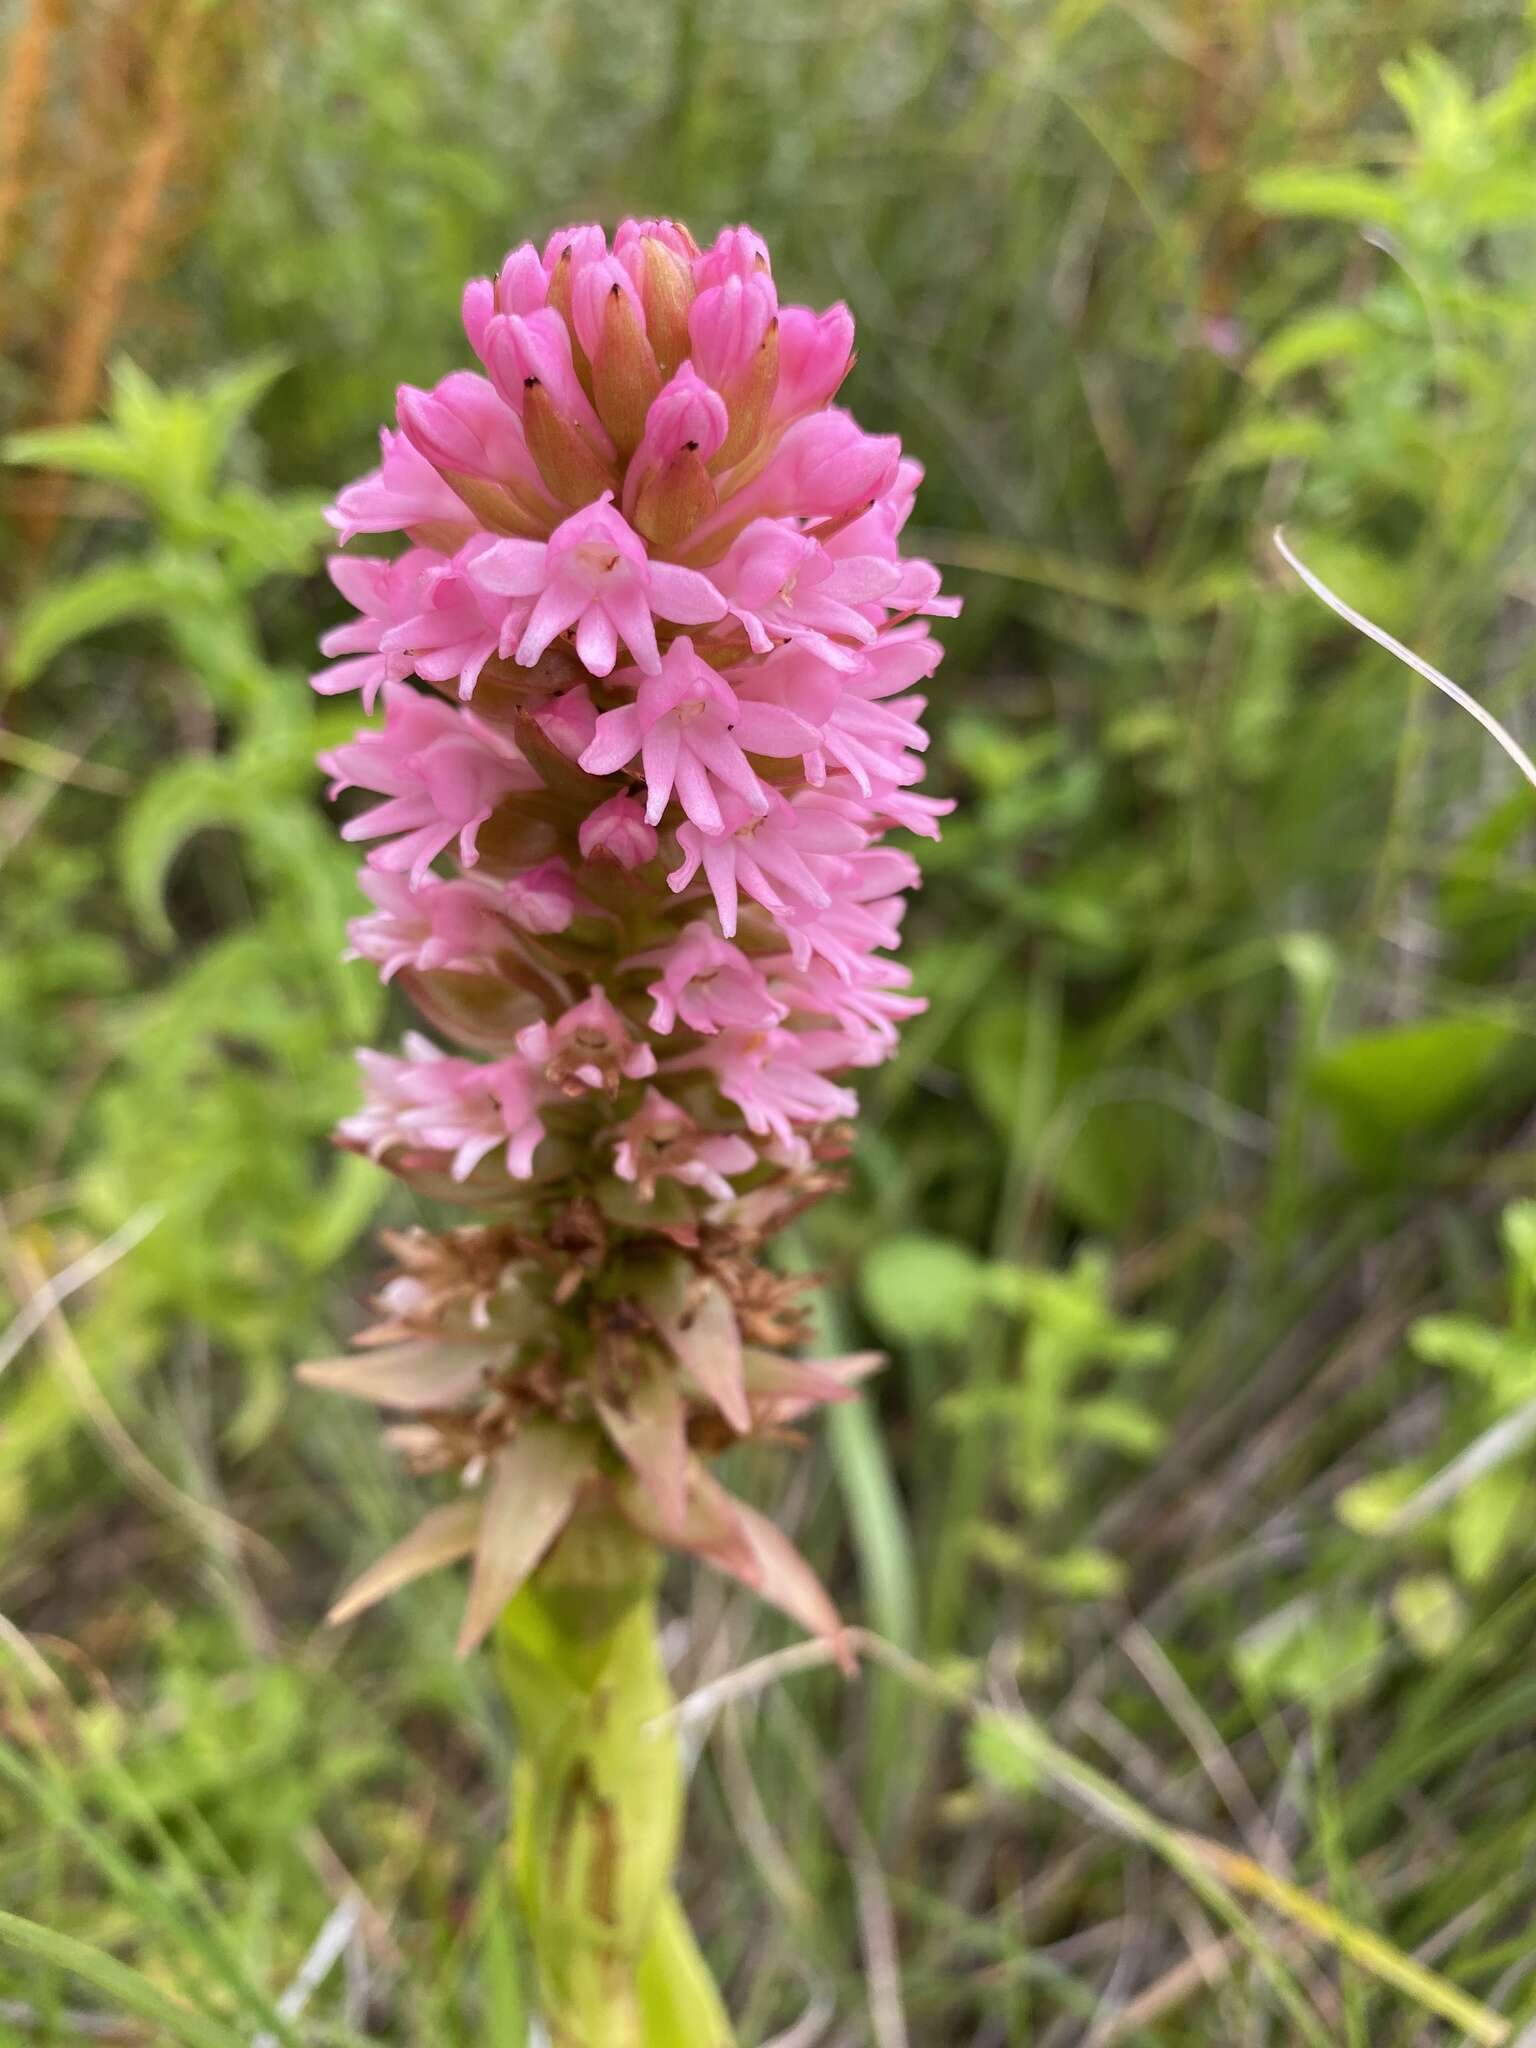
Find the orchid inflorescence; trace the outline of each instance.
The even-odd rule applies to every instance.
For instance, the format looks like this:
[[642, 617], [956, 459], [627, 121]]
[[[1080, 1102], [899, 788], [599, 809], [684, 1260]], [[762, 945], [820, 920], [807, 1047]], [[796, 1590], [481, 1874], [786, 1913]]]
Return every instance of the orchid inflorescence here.
[[392, 1235], [396, 1266], [355, 1354], [306, 1368], [308, 1378], [401, 1414], [393, 1441], [421, 1469], [459, 1471], [467, 1484], [343, 1596], [342, 1617], [439, 1563], [475, 1558], [461, 1646], [474, 1645], [572, 1517], [592, 1505], [731, 1571], [813, 1631], [837, 1637], [836, 1611], [787, 1538], [713, 1479], [702, 1458], [850, 1392], [872, 1357], [804, 1361], [806, 1281], [765, 1267], [761, 1246], [834, 1182], [857, 1102], [844, 1077], [891, 1056], [900, 1022], [923, 1008], [891, 953], [917, 865], [883, 840], [892, 826], [933, 837], [947, 804], [921, 795], [923, 683], [941, 658], [924, 618], [957, 611], [930, 564], [899, 553], [921, 469], [831, 403], [853, 362], [849, 312], [779, 305], [765, 245], [748, 227], [725, 229], [705, 252], [677, 222], [626, 220], [612, 239], [586, 225], [519, 248], [464, 293], [464, 327], [486, 374], [456, 370], [429, 391], [402, 386], [379, 468], [343, 491], [329, 516], [340, 537], [401, 532], [410, 544], [392, 559], [336, 555], [330, 574], [358, 615], [326, 636], [318, 691], [356, 691], [384, 720], [323, 758], [333, 787], [381, 797], [341, 829], [371, 847], [360, 881], [372, 907], [349, 927], [352, 950], [402, 986], [453, 1052], [414, 1032], [398, 1054], [362, 1052], [365, 1104], [337, 1133], [431, 1198], [473, 1205], [482, 1222]]

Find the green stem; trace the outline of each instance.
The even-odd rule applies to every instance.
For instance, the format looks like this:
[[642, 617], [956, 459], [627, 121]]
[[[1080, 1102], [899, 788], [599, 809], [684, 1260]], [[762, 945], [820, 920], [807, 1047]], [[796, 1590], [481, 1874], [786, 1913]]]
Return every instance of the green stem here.
[[519, 1731], [511, 1842], [514, 1878], [533, 1950], [543, 2014], [557, 2048], [732, 2048], [731, 2025], [671, 1885], [685, 1800], [676, 1738], [657, 1724], [674, 1703], [657, 1644], [654, 1591], [660, 1565], [657, 1552], [617, 1519], [586, 1514], [571, 1527], [498, 1624], [498, 1664]]

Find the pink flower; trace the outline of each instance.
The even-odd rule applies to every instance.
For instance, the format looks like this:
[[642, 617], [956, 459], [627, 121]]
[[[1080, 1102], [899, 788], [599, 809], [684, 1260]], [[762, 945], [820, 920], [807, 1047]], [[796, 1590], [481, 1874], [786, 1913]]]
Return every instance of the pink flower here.
[[644, 544], [614, 508], [606, 494], [556, 528], [547, 544], [507, 539], [492, 545], [476, 561], [475, 574], [488, 591], [535, 601], [514, 658], [531, 667], [559, 634], [575, 626], [576, 653], [592, 674], [606, 677], [614, 667], [620, 637], [643, 672], [656, 675], [661, 668], [652, 615], [683, 625], [713, 621], [724, 615], [725, 602], [703, 574], [668, 563], [648, 560]]
[[776, 914], [776, 923], [787, 939], [795, 966], [804, 973], [819, 956], [843, 979], [852, 985], [865, 973], [870, 952], [896, 944], [906, 904], [905, 895], [920, 879], [916, 863], [898, 849], [875, 846], [825, 859], [818, 864], [827, 900], [819, 904], [800, 899], [787, 903]]
[[490, 1064], [449, 1056], [417, 1033], [406, 1035], [403, 1059], [367, 1050], [358, 1055], [366, 1086], [365, 1106], [338, 1126], [339, 1136], [378, 1157], [398, 1147], [448, 1156], [450, 1178], [462, 1182], [489, 1153], [505, 1143], [507, 1171], [517, 1179], [531, 1176], [534, 1154], [544, 1134], [537, 1113], [537, 1081], [521, 1060], [513, 1056]]
[[668, 877], [668, 886], [677, 893], [686, 889], [702, 867], [714, 899], [722, 931], [730, 938], [737, 930], [739, 894], [743, 891], [781, 921], [794, 903], [825, 910], [832, 899], [817, 872], [823, 855], [858, 850], [869, 835], [840, 808], [816, 806], [804, 797], [795, 805], [774, 794], [763, 816], [754, 816], [739, 804], [729, 812], [724, 834], [710, 837], [692, 822], [679, 826], [676, 837], [684, 859]]
[[753, 1029], [778, 1024], [788, 1015], [788, 1007], [774, 997], [762, 972], [739, 948], [719, 936], [706, 922], [694, 921], [668, 947], [637, 956], [629, 966], [658, 966], [663, 971], [647, 990], [654, 1003], [649, 1028], [660, 1034], [670, 1034], [680, 1021], [689, 1029], [707, 1035], [729, 1028]]
[[578, 843], [583, 857], [590, 860], [603, 855], [629, 871], [642, 867], [655, 857], [659, 841], [654, 828], [646, 822], [643, 807], [635, 798], [618, 794], [590, 813], [579, 828]]
[[403, 530], [447, 538], [450, 549], [474, 531], [474, 514], [403, 435], [385, 428], [380, 430], [382, 465], [345, 488], [324, 515], [344, 546], [358, 534]]
[[919, 756], [928, 746], [928, 737], [918, 721], [927, 701], [920, 695], [896, 695], [935, 669], [942, 650], [921, 627], [888, 629], [868, 651], [857, 674], [850, 676], [821, 726], [820, 747], [805, 759], [808, 777], [818, 786], [826, 781], [829, 760], [846, 771], [863, 797], [870, 797], [877, 785], [899, 787], [919, 779], [923, 770]]
[[470, 879], [440, 880], [428, 875], [417, 889], [402, 875], [365, 867], [358, 876], [359, 885], [376, 907], [372, 913], [352, 921], [347, 928], [350, 944], [348, 957], [374, 961], [380, 966], [380, 979], [387, 983], [404, 967], [469, 973], [494, 971], [495, 955], [509, 943], [509, 933], [499, 916], [496, 894]]
[[895, 437], [866, 435], [847, 412], [831, 408], [806, 415], [789, 427], [775, 455], [755, 482], [747, 487], [733, 507], [739, 517], [742, 498], [755, 510], [773, 516], [791, 515], [814, 519], [847, 516], [879, 498], [895, 481], [901, 445]]
[[781, 307], [779, 317], [778, 375], [771, 416], [776, 423], [786, 422], [827, 404], [841, 385], [852, 363], [854, 324], [847, 307], [840, 302], [819, 315], [804, 307]]
[[652, 1201], [657, 1181], [665, 1178], [698, 1188], [716, 1202], [729, 1201], [735, 1192], [725, 1176], [746, 1173], [757, 1164], [757, 1151], [748, 1139], [738, 1134], [702, 1131], [691, 1116], [653, 1087], [647, 1089], [643, 1105], [614, 1131], [614, 1169], [619, 1178], [636, 1186], [643, 1200]]
[[476, 561], [494, 542], [479, 534], [452, 558], [419, 581], [420, 609], [391, 627], [381, 640], [382, 653], [395, 677], [412, 672], [436, 684], [456, 681], [460, 699], [471, 697], [485, 664], [520, 632], [528, 607], [489, 594], [474, 572]]
[[435, 469], [540, 488], [539, 474], [526, 447], [517, 415], [504, 402], [486, 379], [465, 370], [451, 373], [429, 392], [402, 383], [397, 392], [397, 410], [401, 428], [411, 443]]
[[325, 656], [350, 656], [311, 676], [311, 685], [319, 694], [332, 695], [358, 688], [366, 711], [371, 713], [383, 682], [406, 674], [410, 663], [401, 664], [383, 652], [381, 643], [400, 622], [418, 612], [431, 579], [447, 566], [445, 558], [434, 550], [416, 547], [392, 562], [379, 558], [332, 556], [326, 568], [337, 590], [357, 609], [359, 616], [325, 633], [319, 645]]
[[[379, 470], [345, 490], [330, 518], [342, 535], [403, 530], [400, 560], [338, 561], [331, 572], [358, 616], [326, 636], [319, 691], [358, 690], [383, 721], [327, 757], [334, 790], [369, 789], [379, 801], [342, 830], [371, 847], [351, 948], [394, 978], [463, 1055], [411, 1036], [400, 1054], [364, 1053], [365, 1100], [339, 1131], [435, 1202], [464, 1190], [489, 1227], [409, 1234], [365, 1365], [341, 1373], [383, 1400], [439, 1396], [436, 1343], [448, 1346], [464, 1406], [415, 1418], [400, 1447], [488, 1482], [464, 1644], [480, 1640], [523, 1567], [589, 1504], [722, 1566], [834, 1640], [840, 1625], [825, 1595], [778, 1531], [715, 1487], [701, 1461], [728, 1434], [775, 1428], [853, 1385], [860, 1361], [795, 1362], [795, 1282], [751, 1269], [756, 1248], [824, 1186], [857, 1105], [848, 1077], [891, 1056], [901, 1026], [923, 1007], [895, 950], [918, 869], [894, 830], [934, 837], [947, 803], [922, 793], [924, 689], [939, 653], [922, 620], [954, 612], [933, 566], [901, 551], [921, 469], [832, 403], [854, 359], [849, 312], [780, 305], [766, 246], [749, 227], [725, 228], [703, 252], [678, 222], [562, 227], [540, 248], [524, 242], [462, 294], [464, 330], [487, 375], [454, 370], [427, 391], [403, 385]], [[547, 1480], [524, 1558], [502, 1509]], [[475, 1519], [474, 1495], [447, 1512], [454, 1533]]]
[[625, 491], [625, 513], [631, 513], [640, 489], [648, 478], [666, 471], [684, 452], [697, 457], [701, 464], [709, 464], [724, 442], [729, 425], [727, 409], [717, 392], [704, 382], [692, 364], [685, 362], [651, 402], [647, 412], [644, 435], [629, 466]]
[[838, 560], [810, 536], [780, 520], [752, 520], [711, 573], [726, 597], [731, 614], [744, 624], [753, 652], [768, 654], [780, 641], [800, 641], [826, 665], [849, 674], [862, 666], [858, 648], [875, 641], [879, 624], [856, 607], [877, 607], [900, 583], [901, 573], [895, 564], [869, 555]]
[[[778, 964], [769, 984], [776, 998], [782, 1000], [786, 1017], [806, 1013], [834, 1018], [845, 1033], [873, 1043], [881, 1059], [888, 1057], [896, 1042], [898, 1025], [927, 1010], [926, 1000], [900, 993], [911, 985], [911, 974], [900, 963], [882, 958], [877, 953], [860, 953], [851, 944], [842, 949], [838, 968], [831, 965], [825, 957], [808, 959], [803, 966]], [[895, 933], [883, 935], [876, 943], [894, 944]]]
[[796, 1124], [813, 1126], [857, 1114], [857, 1096], [827, 1079], [823, 1069], [848, 1064], [846, 1044], [832, 1034], [815, 1034], [778, 1028], [762, 1031], [725, 1033], [685, 1063], [708, 1067], [720, 1092], [740, 1109], [750, 1131], [793, 1145]]
[[569, 329], [554, 307], [526, 314], [499, 314], [489, 320], [483, 334], [483, 353], [493, 386], [521, 421], [525, 416], [530, 389], [537, 387], [544, 391], [556, 409], [570, 420], [601, 456], [612, 456], [611, 444], [575, 370]]
[[764, 272], [751, 272], [745, 276], [735, 275], [701, 289], [690, 310], [688, 320], [692, 364], [701, 377], [718, 391], [730, 392], [749, 375], [777, 312], [777, 299], [771, 277]]
[[657, 1071], [653, 1049], [635, 1038], [628, 1025], [602, 989], [594, 987], [586, 998], [551, 1023], [541, 1020], [517, 1032], [517, 1049], [528, 1062], [541, 1069], [548, 1084], [574, 1097], [589, 1088], [614, 1095], [622, 1081], [646, 1078]]
[[353, 786], [376, 791], [390, 799], [344, 825], [341, 836], [349, 841], [389, 838], [370, 855], [370, 864], [391, 873], [409, 871], [413, 885], [420, 886], [435, 858], [456, 840], [461, 864], [472, 867], [477, 859], [476, 834], [505, 796], [538, 788], [538, 781], [511, 743], [454, 707], [428, 699], [401, 683], [389, 682], [383, 688], [386, 717], [383, 731], [371, 731], [321, 757], [321, 764], [332, 777], [331, 796]]
[[552, 699], [532, 715], [547, 740], [570, 760], [577, 761], [593, 739], [598, 715], [587, 685], [580, 685]]
[[766, 242], [756, 231], [744, 225], [721, 229], [711, 247], [697, 256], [694, 265], [695, 282], [700, 291], [721, 285], [731, 278], [746, 279], [760, 274], [771, 276], [771, 258]]
[[579, 762], [592, 775], [612, 773], [641, 754], [647, 786], [646, 822], [659, 823], [674, 792], [687, 817], [704, 832], [719, 833], [726, 829], [720, 806], [722, 792], [732, 792], [752, 813], [766, 813], [770, 798], [748, 761], [745, 749], [766, 755], [794, 754], [815, 743], [816, 731], [793, 713], [769, 704], [742, 703], [725, 680], [697, 656], [690, 638], [681, 635], [671, 646], [657, 675], [644, 678], [634, 702], [601, 715], [594, 738]]
[[548, 294], [548, 277], [537, 249], [529, 242], [509, 252], [496, 279], [474, 278], [465, 287], [461, 308], [466, 335], [477, 356], [483, 357], [486, 326], [496, 313], [526, 315], [544, 308]]
[[553, 857], [535, 867], [507, 877], [495, 885], [497, 907], [521, 929], [533, 934], [550, 935], [565, 931], [579, 911], [580, 898], [569, 867], [561, 857]]

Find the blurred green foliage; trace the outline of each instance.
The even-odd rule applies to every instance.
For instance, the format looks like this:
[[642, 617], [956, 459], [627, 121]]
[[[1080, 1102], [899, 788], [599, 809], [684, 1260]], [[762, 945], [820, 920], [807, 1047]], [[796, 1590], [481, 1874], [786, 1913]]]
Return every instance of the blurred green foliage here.
[[[1536, 43], [1524, 9], [1433, 0], [1122, 0], [790, 0], [779, 8], [363, 0], [337, 25], [285, 0], [257, 39], [203, 230], [138, 309], [103, 422], [18, 437], [11, 456], [87, 478], [47, 576], [13, 594], [0, 814], [0, 1137], [10, 1309], [103, 1242], [127, 1247], [65, 1310], [106, 1422], [48, 1329], [9, 1367], [0, 1450], [0, 1614], [77, 1646], [69, 1712], [18, 1666], [0, 1901], [250, 2035], [298, 1968], [350, 1870], [381, 1914], [313, 2039], [520, 2039], [519, 1962], [494, 1859], [504, 1738], [430, 1591], [411, 1593], [340, 1650], [307, 1634], [333, 1582], [407, 1519], [403, 1491], [361, 1417], [286, 1390], [286, 1368], [367, 1282], [354, 1243], [385, 1190], [324, 1143], [352, 1088], [348, 1048], [387, 1029], [370, 976], [338, 961], [353, 888], [310, 762], [343, 719], [302, 685], [333, 600], [319, 575], [318, 495], [366, 464], [397, 379], [426, 383], [462, 361], [457, 291], [514, 240], [576, 217], [659, 211], [760, 226], [790, 295], [851, 301], [861, 324], [853, 406], [923, 456], [922, 541], [968, 598], [934, 689], [934, 784], [961, 799], [910, 920], [910, 957], [932, 1006], [869, 1086], [852, 1188], [808, 1220], [803, 1256], [829, 1272], [832, 1334], [884, 1343], [893, 1365], [789, 1480], [777, 1454], [743, 1461], [840, 1593], [963, 1688], [1020, 1689], [1080, 1773], [961, 1758], [945, 1719], [878, 1676], [853, 1695], [818, 1677], [726, 1714], [698, 1781], [688, 1886], [750, 2043], [825, 1995], [849, 2039], [891, 2042], [890, 1987], [859, 1944], [889, 1905], [909, 2037], [923, 2043], [1323, 2041], [1391, 2048], [1441, 2039], [1406, 1977], [1222, 1911], [1199, 1971], [1174, 1827], [1240, 1839], [1371, 1938], [1530, 2025], [1536, 1303], [1531, 795], [1474, 725], [1341, 626], [1277, 562], [1274, 527], [1342, 594], [1528, 730], [1536, 327]], [[684, 1686], [778, 1641], [774, 1624], [702, 1582], [682, 1588]], [[48, 2016], [86, 1997], [63, 1951], [36, 1949], [0, 1985]], [[287, 1574], [211, 1512], [233, 1511], [285, 1554]]]

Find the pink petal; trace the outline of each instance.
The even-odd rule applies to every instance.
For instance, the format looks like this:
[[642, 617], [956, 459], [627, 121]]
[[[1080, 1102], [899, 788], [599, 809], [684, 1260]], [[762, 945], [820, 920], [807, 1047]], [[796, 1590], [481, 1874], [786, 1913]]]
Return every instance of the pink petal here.
[[725, 600], [708, 577], [696, 571], [665, 562], [651, 561], [648, 572], [652, 609], [660, 616], [675, 623], [692, 624], [713, 622], [724, 617], [727, 609]]

